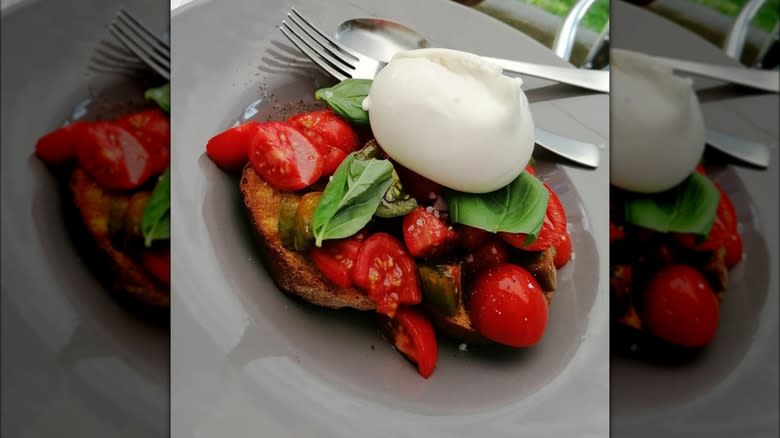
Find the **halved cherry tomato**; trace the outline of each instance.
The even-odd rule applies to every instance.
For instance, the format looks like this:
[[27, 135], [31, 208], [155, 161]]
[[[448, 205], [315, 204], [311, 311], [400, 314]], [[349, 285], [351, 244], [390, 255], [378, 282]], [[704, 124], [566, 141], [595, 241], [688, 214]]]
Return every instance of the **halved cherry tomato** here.
[[255, 171], [277, 189], [293, 191], [305, 188], [318, 180], [322, 174], [323, 160], [320, 154], [308, 139], [291, 125], [285, 122], [265, 122], [256, 127], [254, 136], [250, 142], [248, 153], [250, 161]]
[[537, 239], [529, 244], [525, 246], [526, 234], [522, 233], [499, 233], [501, 237], [511, 245], [517, 248], [529, 251], [541, 251], [559, 243], [564, 233], [566, 233], [566, 213], [564, 207], [555, 193], [550, 186], [545, 183], [544, 185], [550, 194], [545, 217], [541, 230]]
[[425, 204], [429, 203], [443, 192], [443, 186], [412, 171], [394, 162], [394, 167], [405, 190], [421, 204]]
[[82, 140], [82, 136], [88, 124], [82, 120], [68, 125], [53, 131], [40, 138], [36, 143], [35, 152], [38, 157], [46, 163], [50, 165], [58, 165], [66, 163], [75, 158], [78, 145]]
[[554, 264], [557, 270], [566, 265], [572, 256], [572, 244], [570, 236], [567, 231], [562, 237], [562, 238], [555, 247], [555, 251]]
[[356, 149], [358, 145], [358, 136], [350, 125], [330, 110], [321, 110], [294, 116], [288, 121], [295, 127], [318, 149], [324, 160], [323, 175], [332, 175], [338, 166], [348, 154]]
[[167, 286], [170, 286], [170, 247], [166, 245], [165, 247], [144, 250], [141, 254], [141, 261], [142, 263], [156, 279]]
[[731, 234], [725, 243], [726, 252], [725, 261], [727, 267], [731, 268], [737, 265], [740, 261], [742, 257], [743, 251], [743, 244], [740, 234], [735, 232], [736, 233]]
[[727, 194], [721, 187], [716, 185], [720, 192], [720, 196], [715, 218], [709, 234], [704, 241], [698, 243], [698, 236], [691, 233], [681, 233], [676, 235], [677, 241], [684, 246], [699, 251], [712, 251], [725, 246], [727, 241], [730, 240], [732, 235], [737, 233], [737, 226], [738, 222], [735, 207]]
[[380, 232], [368, 237], [358, 251], [352, 274], [353, 283], [367, 292], [369, 296], [376, 304], [376, 312], [393, 317], [399, 304], [417, 304], [421, 302], [422, 297], [415, 263], [405, 250], [402, 243], [388, 233]]
[[537, 174], [535, 168], [532, 164], [529, 163], [525, 168], [525, 171], [529, 173], [531, 175], [536, 176]]
[[610, 220], [610, 227], [609, 232], [610, 240], [610, 244], [622, 239], [626, 236], [625, 230], [623, 225], [619, 225]]
[[436, 341], [435, 332], [431, 323], [423, 313], [416, 309], [404, 306], [399, 308], [393, 320], [383, 315], [379, 317], [380, 326], [382, 330], [396, 348], [411, 362], [417, 365], [418, 372], [426, 379], [431, 376], [436, 366], [438, 358], [438, 346]]
[[495, 236], [489, 236], [487, 241], [481, 246], [467, 256], [463, 267], [465, 272], [469, 275], [475, 275], [489, 267], [505, 263], [509, 260], [509, 255], [506, 243], [501, 239]]
[[703, 165], [700, 164], [696, 166], [695, 171], [701, 174], [706, 176], [706, 171]]
[[403, 218], [403, 237], [410, 254], [415, 257], [428, 257], [440, 254], [452, 247], [456, 242], [458, 237], [452, 226], [448, 225], [444, 220], [434, 214], [432, 207], [425, 208], [420, 206], [408, 213]]
[[474, 327], [485, 337], [499, 343], [515, 347], [527, 347], [536, 343], [542, 338], [546, 327], [548, 316], [547, 304], [539, 285], [531, 273], [519, 266], [511, 264], [503, 264], [491, 267], [479, 274], [474, 283], [470, 299], [468, 303], [469, 311]]
[[150, 154], [134, 135], [116, 123], [110, 122], [97, 122], [89, 125], [82, 136], [83, 140], [77, 149], [78, 160], [82, 168], [103, 188], [114, 190], [128, 190], [140, 186], [152, 176], [152, 166]]
[[206, 145], [206, 151], [208, 155], [215, 164], [224, 170], [231, 172], [240, 171], [248, 161], [248, 154], [249, 146], [260, 125], [257, 121], [249, 121], [222, 132], [211, 138]]
[[663, 268], [652, 277], [644, 294], [643, 309], [644, 319], [650, 332], [655, 336], [667, 342], [686, 347], [701, 347], [709, 343], [714, 336], [717, 328], [719, 315], [719, 305], [715, 295], [705, 277], [697, 270], [687, 265], [675, 264]]
[[310, 252], [310, 257], [321, 273], [329, 280], [340, 287], [347, 288], [352, 287], [352, 281], [351, 276], [357, 254], [363, 241], [355, 237], [345, 239], [331, 240], [324, 241], [322, 247], [313, 247]]
[[473, 251], [477, 249], [487, 241], [489, 234], [487, 231], [466, 225], [461, 225], [456, 229], [460, 238], [460, 243], [463, 248], [468, 251]]
[[160, 109], [158, 108], [129, 114], [117, 119], [117, 123], [132, 133], [146, 148], [152, 158], [152, 173], [156, 175], [161, 173], [169, 166], [170, 160], [170, 122], [168, 116]]

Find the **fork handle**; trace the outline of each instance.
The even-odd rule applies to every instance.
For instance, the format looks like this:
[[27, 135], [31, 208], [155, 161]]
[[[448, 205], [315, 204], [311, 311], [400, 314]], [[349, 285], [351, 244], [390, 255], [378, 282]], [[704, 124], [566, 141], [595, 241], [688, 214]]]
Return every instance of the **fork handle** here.
[[776, 93], [780, 92], [780, 72], [774, 71], [751, 69], [740, 67], [734, 67], [701, 63], [678, 59], [654, 56], [654, 58], [659, 62], [670, 67], [679, 72], [683, 72], [729, 82], [746, 86]]
[[525, 75], [554, 81], [596, 91], [607, 93], [609, 92], [609, 71], [579, 69], [571, 67], [563, 67], [553, 66], [516, 61], [498, 58], [484, 57], [482, 58], [488, 61], [497, 64], [503, 68], [505, 72]]

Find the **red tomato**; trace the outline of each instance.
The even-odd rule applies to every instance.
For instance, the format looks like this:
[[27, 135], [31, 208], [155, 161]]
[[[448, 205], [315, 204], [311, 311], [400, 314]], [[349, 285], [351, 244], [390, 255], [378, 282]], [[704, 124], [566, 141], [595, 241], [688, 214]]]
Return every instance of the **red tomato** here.
[[506, 243], [501, 239], [494, 236], [488, 237], [487, 242], [467, 256], [464, 266], [464, 271], [470, 275], [474, 275], [489, 267], [505, 263], [509, 260], [509, 255]]
[[531, 175], [536, 176], [537, 174], [535, 168], [532, 164], [529, 163], [525, 168], [525, 171], [529, 173]]
[[165, 112], [158, 108], [134, 113], [122, 117], [117, 119], [117, 123], [132, 133], [146, 148], [152, 158], [152, 174], [160, 174], [167, 168], [170, 162], [170, 122], [168, 117]]
[[141, 254], [141, 261], [144, 267], [159, 281], [167, 286], [170, 286], [170, 249], [168, 245], [166, 247], [158, 249], [146, 249]]
[[700, 164], [696, 166], [695, 171], [701, 174], [706, 176], [706, 171], [703, 165]]
[[393, 319], [380, 315], [380, 326], [385, 334], [399, 351], [410, 361], [417, 366], [418, 372], [426, 379], [431, 376], [436, 366], [438, 358], [438, 348], [434, 330], [431, 323], [424, 314], [415, 308], [407, 307], [400, 307]]
[[294, 191], [307, 187], [318, 180], [322, 174], [323, 160], [318, 151], [306, 137], [288, 123], [284, 122], [266, 122], [259, 125], [255, 130], [255, 134], [250, 143], [248, 152], [250, 161], [255, 171], [274, 187], [280, 190]]
[[324, 241], [322, 247], [313, 247], [310, 252], [311, 259], [323, 275], [329, 280], [340, 287], [347, 288], [352, 286], [351, 276], [356, 256], [363, 241], [353, 237], [352, 238]]
[[572, 256], [572, 244], [570, 236], [567, 231], [559, 242], [555, 247], [555, 253], [554, 264], [557, 270], [566, 265]]
[[541, 251], [559, 243], [566, 231], [566, 212], [561, 202], [553, 190], [545, 183], [544, 185], [550, 194], [543, 226], [538, 237], [535, 241], [527, 245], [524, 244], [527, 235], [522, 233], [499, 233], [504, 240], [514, 247], [529, 251]]
[[408, 213], [403, 218], [403, 237], [410, 254], [415, 257], [429, 257], [443, 253], [454, 245], [458, 237], [452, 226], [448, 225], [445, 221], [433, 213], [432, 207], [427, 207], [432, 211], [420, 206]]
[[152, 176], [152, 164], [150, 154], [134, 135], [116, 123], [108, 122], [99, 122], [88, 125], [83, 135], [83, 141], [77, 149], [78, 160], [81, 166], [101, 187], [112, 190], [128, 190], [140, 186]]
[[240, 171], [248, 161], [248, 154], [249, 146], [261, 124], [253, 120], [239, 125], [222, 132], [211, 138], [206, 145], [206, 150], [207, 154], [215, 164], [224, 170], [230, 172]]
[[496, 342], [515, 347], [528, 347], [538, 342], [542, 337], [546, 327], [548, 312], [546, 301], [539, 285], [531, 273], [519, 266], [511, 264], [501, 264], [487, 269], [478, 276], [474, 283], [470, 299], [468, 303], [470, 315], [474, 326], [483, 336]]
[[379, 232], [367, 238], [357, 253], [355, 264], [352, 273], [352, 280], [355, 285], [367, 291], [368, 295], [376, 304], [376, 312], [393, 317], [399, 304], [419, 304], [422, 298], [415, 263], [403, 248], [403, 244], [389, 234], [383, 232]]
[[742, 257], [743, 251], [743, 243], [741, 237], [738, 233], [732, 233], [729, 237], [725, 244], [726, 251], [725, 262], [728, 268], [731, 268], [737, 265], [740, 261]]
[[718, 186], [716, 186], [720, 192], [720, 196], [715, 218], [711, 230], [706, 239], [702, 242], [698, 243], [698, 236], [691, 233], [681, 233], [676, 235], [678, 242], [689, 248], [700, 251], [713, 251], [723, 247], [733, 234], [737, 234], [737, 227], [738, 221], [735, 208], [728, 195]]
[[405, 191], [417, 200], [421, 204], [429, 203], [443, 192], [443, 186], [416, 173], [394, 162], [394, 167], [397, 173]]
[[88, 125], [86, 122], [79, 121], [53, 131], [37, 140], [35, 154], [48, 165], [58, 165], [67, 163], [76, 157], [77, 148]]
[[610, 244], [614, 243], [614, 242], [625, 238], [626, 234], [623, 225], [618, 225], [610, 220], [610, 228], [609, 232], [610, 240]]
[[294, 116], [288, 121], [295, 127], [318, 149], [324, 160], [323, 175], [331, 175], [347, 155], [358, 147], [358, 135], [349, 124], [330, 110], [321, 110]]
[[473, 251], [479, 248], [488, 239], [489, 233], [484, 230], [466, 225], [460, 225], [458, 228], [458, 232], [461, 246], [468, 251]]
[[655, 336], [667, 342], [686, 347], [702, 347], [711, 341], [717, 329], [719, 314], [719, 306], [716, 297], [704, 276], [695, 269], [686, 265], [674, 264], [663, 268], [652, 277], [644, 294], [643, 309], [644, 319], [650, 332]]

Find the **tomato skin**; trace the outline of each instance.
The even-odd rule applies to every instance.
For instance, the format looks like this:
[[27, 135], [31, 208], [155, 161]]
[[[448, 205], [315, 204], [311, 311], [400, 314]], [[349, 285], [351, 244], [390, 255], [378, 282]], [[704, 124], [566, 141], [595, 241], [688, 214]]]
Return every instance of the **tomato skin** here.
[[88, 124], [82, 120], [57, 129], [43, 136], [36, 142], [35, 153], [42, 161], [49, 165], [59, 165], [67, 163], [73, 160], [77, 154], [77, 147], [82, 140], [82, 136]]
[[626, 237], [624, 226], [615, 224], [611, 219], [609, 225], [610, 226], [609, 233], [610, 240], [610, 244], [611, 244]]
[[152, 164], [150, 155], [145, 147], [128, 131], [116, 123], [110, 122], [97, 122], [89, 125], [83, 135], [83, 141], [77, 149], [78, 162], [81, 166], [101, 187], [111, 190], [128, 190], [136, 188], [148, 180], [152, 175]]
[[725, 244], [726, 252], [725, 263], [728, 268], [732, 268], [738, 264], [741, 260], [743, 252], [743, 243], [741, 237], [738, 233], [732, 233], [729, 237]]
[[249, 146], [260, 125], [257, 121], [249, 121], [224, 131], [216, 135], [209, 140], [206, 146], [206, 150], [207, 154], [215, 164], [224, 170], [230, 172], [240, 171], [248, 161], [248, 154]]
[[468, 251], [474, 251], [483, 245], [488, 239], [490, 233], [484, 230], [466, 225], [460, 225], [457, 230], [459, 237], [461, 247]]
[[433, 326], [422, 312], [412, 307], [400, 306], [393, 319], [380, 315], [379, 320], [382, 330], [396, 348], [411, 362], [417, 365], [418, 373], [426, 379], [430, 377], [435, 369], [438, 359], [438, 347]]
[[506, 263], [509, 258], [509, 254], [506, 243], [501, 239], [495, 236], [490, 236], [484, 244], [468, 255], [464, 264], [463, 268], [466, 273], [471, 276], [475, 275], [484, 270], [490, 267]]
[[407, 214], [403, 217], [403, 237], [410, 254], [414, 257], [428, 257], [440, 254], [446, 251], [453, 246], [457, 241], [457, 235], [452, 226], [449, 226], [445, 221], [428, 210], [424, 207], [419, 206]]
[[159, 281], [167, 286], [170, 286], [170, 247], [168, 246], [158, 249], [146, 249], [141, 254], [141, 261], [143, 266]]
[[129, 114], [117, 119], [116, 123], [128, 130], [144, 145], [152, 158], [152, 174], [160, 174], [170, 165], [170, 120], [163, 110], [157, 108]]
[[528, 347], [538, 342], [543, 337], [548, 317], [547, 303], [539, 285], [531, 273], [519, 266], [511, 264], [501, 264], [489, 268], [481, 273], [474, 282], [470, 299], [468, 303], [469, 311], [474, 327], [485, 337], [499, 343], [515, 347]]
[[313, 247], [310, 252], [310, 257], [321, 273], [329, 280], [340, 287], [347, 288], [351, 287], [353, 283], [351, 277], [357, 254], [362, 242], [359, 238], [352, 237], [352, 238], [324, 241], [322, 247]]
[[264, 122], [258, 126], [250, 143], [248, 152], [250, 161], [255, 171], [274, 187], [280, 190], [294, 191], [305, 188], [318, 180], [322, 174], [323, 160], [320, 154], [308, 139], [291, 125], [285, 122]]
[[654, 275], [649, 282], [644, 294], [643, 307], [644, 320], [650, 332], [655, 336], [667, 342], [685, 347], [695, 348], [707, 345], [714, 336], [718, 325], [719, 311], [719, 304], [705, 277], [697, 270], [687, 265], [675, 264], [663, 268]]
[[444, 188], [439, 184], [416, 173], [409, 169], [404, 167], [397, 163], [394, 163], [394, 167], [405, 190], [421, 204], [427, 204], [443, 193]]
[[733, 234], [737, 234], [737, 227], [738, 221], [735, 208], [729, 197], [721, 187], [716, 185], [720, 192], [720, 196], [714, 221], [711, 229], [706, 239], [702, 242], [698, 242], [698, 236], [691, 233], [680, 233], [675, 236], [677, 241], [685, 247], [699, 251], [713, 251], [723, 247]]
[[290, 124], [298, 129], [318, 150], [324, 159], [323, 175], [331, 175], [347, 155], [358, 147], [358, 136], [352, 127], [345, 121], [336, 115], [333, 111], [327, 109], [297, 115], [289, 119]]
[[535, 168], [532, 164], [530, 164], [530, 163], [526, 165], [525, 170], [525, 171], [529, 173], [530, 175], [535, 176], [537, 175]]
[[572, 254], [572, 246], [571, 237], [567, 231], [555, 247], [555, 253], [554, 264], [556, 269], [560, 269], [564, 266], [571, 260]]
[[511, 245], [517, 248], [528, 251], [541, 251], [558, 244], [562, 237], [566, 232], [566, 213], [564, 207], [555, 193], [550, 186], [545, 183], [543, 184], [550, 194], [545, 217], [541, 230], [537, 239], [529, 244], [525, 246], [526, 234], [522, 233], [499, 233], [500, 236]]
[[352, 280], [354, 284], [367, 292], [369, 296], [375, 303], [377, 312], [392, 317], [400, 304], [417, 304], [421, 302], [422, 298], [416, 266], [412, 258], [405, 250], [402, 243], [388, 233], [380, 232], [368, 237], [358, 251], [352, 273]]

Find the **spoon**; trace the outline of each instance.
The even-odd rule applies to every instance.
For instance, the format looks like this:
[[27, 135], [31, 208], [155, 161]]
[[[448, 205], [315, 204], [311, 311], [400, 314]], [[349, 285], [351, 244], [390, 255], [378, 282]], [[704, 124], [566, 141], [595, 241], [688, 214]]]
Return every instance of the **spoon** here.
[[[391, 20], [373, 19], [354, 19], [346, 21], [340, 25], [334, 35], [336, 40], [352, 49], [365, 55], [386, 63], [399, 51], [430, 47], [430, 43], [425, 37], [408, 27]], [[600, 151], [597, 145], [561, 136], [536, 127], [535, 132], [535, 140], [536, 144], [564, 158], [589, 168], [597, 168], [600, 160]]]

